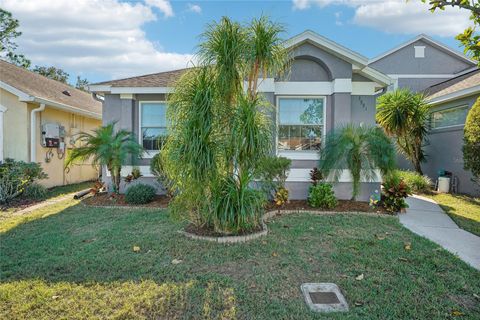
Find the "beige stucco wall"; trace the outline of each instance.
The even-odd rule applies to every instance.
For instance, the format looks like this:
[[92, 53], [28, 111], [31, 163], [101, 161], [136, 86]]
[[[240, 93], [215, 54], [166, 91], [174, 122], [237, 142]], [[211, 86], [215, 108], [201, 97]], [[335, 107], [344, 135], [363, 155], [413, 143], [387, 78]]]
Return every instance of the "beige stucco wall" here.
[[[53, 156], [48, 163], [46, 160], [46, 154], [50, 149], [41, 146], [41, 125], [47, 123], [56, 123], [65, 127], [66, 134], [65, 141], [67, 151], [73, 147], [71, 140], [73, 135], [81, 131], [90, 131], [101, 125], [101, 120], [93, 119], [52, 108], [47, 105], [44, 111], [37, 115], [36, 128], [37, 132], [36, 153], [36, 161], [42, 165], [44, 172], [48, 174], [49, 178], [40, 182], [45, 186], [50, 187], [75, 183], [96, 179], [98, 175], [98, 171], [88, 163], [73, 166], [68, 170], [64, 170], [65, 156], [59, 155], [56, 148], [52, 148]], [[29, 111], [39, 106], [28, 104]]]
[[8, 109], [4, 114], [3, 146], [4, 150], [4, 158], [12, 158], [16, 160], [29, 161], [29, 128], [27, 103], [18, 101], [18, 97], [0, 88], [0, 104]]

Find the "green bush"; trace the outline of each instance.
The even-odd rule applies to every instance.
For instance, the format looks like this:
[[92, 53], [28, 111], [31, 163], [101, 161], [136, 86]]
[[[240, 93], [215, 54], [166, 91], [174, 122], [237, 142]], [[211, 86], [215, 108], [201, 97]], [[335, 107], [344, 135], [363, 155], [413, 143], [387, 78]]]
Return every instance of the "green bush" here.
[[397, 175], [407, 184], [411, 192], [427, 192], [431, 190], [431, 186], [432, 182], [428, 176], [423, 176], [415, 172], [406, 170], [404, 171], [400, 170], [396, 170], [395, 173]]
[[332, 208], [337, 205], [337, 201], [335, 197], [332, 185], [327, 183], [319, 183], [316, 185], [312, 185], [309, 189], [308, 202], [310, 206], [317, 208]]
[[151, 202], [155, 198], [156, 192], [155, 187], [145, 184], [139, 183], [132, 186], [127, 189], [125, 195], [125, 201], [130, 204], [145, 204]]
[[23, 197], [27, 199], [39, 201], [43, 200], [47, 198], [48, 191], [47, 188], [40, 184], [36, 183], [32, 183], [26, 187], [23, 193]]
[[40, 179], [44, 179], [48, 177], [43, 171], [39, 163], [28, 163], [21, 161], [16, 161], [12, 159], [6, 159], [0, 166], [0, 203], [7, 203], [24, 192], [26, 187], [28, 186], [36, 180]]
[[277, 190], [285, 187], [285, 182], [287, 178], [289, 171], [291, 163], [290, 159], [283, 157], [271, 156], [269, 157], [265, 157], [260, 163], [256, 171], [256, 178], [261, 181], [262, 187], [270, 196], [273, 192], [279, 191]]
[[382, 204], [386, 210], [392, 213], [402, 211], [400, 210], [408, 207], [408, 206], [405, 200], [411, 193], [410, 187], [407, 184], [401, 177], [395, 172], [386, 176], [382, 184]]
[[464, 168], [471, 171], [473, 175], [473, 181], [480, 185], [480, 99], [477, 100], [468, 113], [464, 129], [464, 143], [463, 148]]

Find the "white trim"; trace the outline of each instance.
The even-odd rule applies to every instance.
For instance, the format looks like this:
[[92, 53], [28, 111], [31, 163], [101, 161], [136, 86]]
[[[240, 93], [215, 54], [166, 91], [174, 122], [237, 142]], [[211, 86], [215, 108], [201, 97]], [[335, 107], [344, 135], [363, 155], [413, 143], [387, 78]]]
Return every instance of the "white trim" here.
[[[267, 78], [263, 79], [259, 79], [259, 82], [257, 86], [257, 91], [260, 92], [274, 92], [275, 90], [275, 82], [274, 78]], [[247, 85], [245, 85], [245, 88], [247, 88]]]
[[15, 95], [19, 98], [20, 101], [33, 101], [33, 97], [22, 91], [2, 81], [0, 81], [0, 88], [1, 88]]
[[276, 95], [293, 95], [300, 96], [305, 95], [309, 96], [313, 95], [320, 96], [325, 96], [330, 95], [334, 93], [350, 93], [352, 90], [352, 84], [351, 79], [336, 79], [332, 81], [313, 81], [309, 82], [297, 81], [280, 81], [274, 83]]
[[378, 84], [374, 82], [352, 82], [352, 90], [351, 94], [354, 95], [375, 95]]
[[111, 86], [109, 85], [88, 85], [87, 87], [90, 92], [110, 92], [111, 90]]
[[131, 100], [135, 99], [135, 95], [133, 94], [122, 94], [124, 93], [120, 94], [120, 99]]
[[[309, 168], [306, 169], [302, 168], [294, 168], [289, 170], [290, 171], [288, 176], [286, 180], [288, 182], [307, 182], [311, 181], [310, 173], [311, 169]], [[353, 181], [351, 174], [349, 169], [344, 169], [341, 173], [337, 182], [342, 183], [347, 182], [349, 183]], [[375, 170], [376, 177], [372, 180], [368, 180], [362, 172], [360, 182], [363, 183], [381, 182], [381, 173], [379, 169]], [[334, 183], [335, 181], [331, 177], [327, 177], [325, 181]]]
[[[282, 150], [278, 150], [276, 155], [283, 157], [293, 160], [318, 160], [320, 159], [319, 152], [317, 151], [300, 151]], [[278, 145], [278, 134], [277, 137], [277, 144], [276, 148]]]
[[40, 104], [45, 104], [49, 107], [77, 114], [91, 118], [97, 119], [99, 120], [103, 119], [101, 114], [89, 111], [75, 107], [45, 99], [36, 97], [32, 100]]
[[161, 94], [172, 93], [174, 88], [170, 87], [112, 87], [110, 91], [110, 93], [115, 94], [150, 94], [154, 93]]
[[383, 85], [387, 86], [393, 83], [393, 79], [392, 79], [387, 75], [367, 66], [360, 70], [359, 74], [363, 74], [372, 80], [376, 81]]
[[451, 54], [452, 54], [466, 62], [475, 65], [477, 63], [462, 54], [445, 45], [441, 43], [436, 41], [424, 34], [420, 34], [414, 38], [398, 46], [391, 49], [368, 61], [368, 65], [382, 59], [387, 56], [413, 43], [419, 40], [423, 40], [438, 47]]
[[480, 85], [476, 86], [472, 87], [461, 90], [448, 94], [447, 94], [430, 99], [429, 100], [427, 96], [427, 101], [429, 105], [435, 105], [453, 100], [465, 97], [479, 93], [480, 93]]
[[[140, 166], [125, 165], [124, 167], [123, 165], [120, 173], [121, 177], [125, 177], [130, 174], [131, 174], [133, 168], [136, 167], [140, 169], [140, 173], [142, 174], [142, 177], [148, 177], [146, 178], [156, 177], [151, 173], [150, 168], [150, 166], [144, 166], [146, 165]], [[111, 175], [109, 171], [107, 169], [106, 171], [107, 177], [110, 177]]]
[[285, 41], [285, 46], [288, 48], [294, 47], [304, 42], [309, 40], [320, 47], [326, 51], [334, 54], [335, 55], [340, 56], [344, 59], [352, 63], [354, 62], [364, 66], [368, 64], [368, 58], [341, 45], [314, 32], [315, 31], [307, 30]]
[[[138, 140], [139, 144], [143, 146], [142, 131], [142, 104], [149, 103], [164, 103], [166, 107], [167, 102], [165, 100], [161, 101], [162, 100], [155, 101], [143, 100], [138, 102], [138, 120], [138, 133], [137, 131], [138, 136]], [[159, 153], [159, 151], [155, 150], [144, 150], [142, 157], [142, 158], [149, 159], [153, 158], [155, 155]]]
[[297, 151], [289, 150], [278, 150], [278, 146], [279, 108], [279, 99], [296, 99], [300, 98], [319, 99], [323, 99], [323, 114], [322, 142], [322, 144], [326, 135], [326, 109], [327, 97], [322, 95], [305, 95], [301, 96], [297, 95], [277, 95], [276, 98], [275, 110], [276, 114], [276, 126], [275, 149], [278, 156], [281, 153], [283, 153], [285, 157], [295, 160], [306, 160], [305, 156], [306, 157], [311, 157], [315, 159], [313, 154], [319, 152], [317, 151], [301, 150]]

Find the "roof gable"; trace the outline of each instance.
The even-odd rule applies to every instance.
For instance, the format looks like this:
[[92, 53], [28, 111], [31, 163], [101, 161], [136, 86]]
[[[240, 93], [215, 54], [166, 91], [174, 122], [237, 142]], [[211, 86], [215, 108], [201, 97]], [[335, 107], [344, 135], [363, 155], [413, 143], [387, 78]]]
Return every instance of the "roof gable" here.
[[383, 53], [378, 56], [373, 58], [368, 61], [368, 64], [371, 64], [380, 60], [420, 40], [429, 43], [429, 44], [458, 59], [473, 66], [477, 64], [475, 62], [464, 55], [449, 47], [435, 40], [424, 34], [420, 34], [414, 38], [391, 49]]
[[[102, 115], [102, 104], [93, 98], [91, 94], [80, 90], [63, 83], [48, 78], [33, 72], [4, 61], [0, 59], [0, 84], [2, 88], [16, 95], [21, 99], [34, 101], [35, 98], [41, 99], [47, 102], [51, 102], [70, 107], [74, 110], [82, 111], [86, 114], [90, 114], [98, 118]], [[63, 93], [68, 91], [68, 94]]]

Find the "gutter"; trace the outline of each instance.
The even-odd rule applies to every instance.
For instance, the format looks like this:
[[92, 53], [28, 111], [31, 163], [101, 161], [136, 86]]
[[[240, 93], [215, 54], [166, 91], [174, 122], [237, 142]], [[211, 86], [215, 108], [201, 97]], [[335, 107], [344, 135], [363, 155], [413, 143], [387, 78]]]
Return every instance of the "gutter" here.
[[30, 162], [36, 162], [36, 114], [45, 110], [45, 104], [41, 102], [40, 107], [39, 107], [32, 110], [31, 112], [30, 121], [31, 119], [30, 128]]
[[100, 120], [102, 119], [102, 115], [94, 112], [88, 111], [78, 108], [74, 107], [64, 104], [45, 99], [41, 98], [35, 97], [34, 96], [33, 101], [42, 104], [46, 104], [50, 107], [66, 111], [85, 116], [93, 118]]

